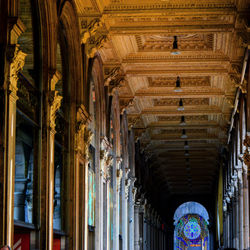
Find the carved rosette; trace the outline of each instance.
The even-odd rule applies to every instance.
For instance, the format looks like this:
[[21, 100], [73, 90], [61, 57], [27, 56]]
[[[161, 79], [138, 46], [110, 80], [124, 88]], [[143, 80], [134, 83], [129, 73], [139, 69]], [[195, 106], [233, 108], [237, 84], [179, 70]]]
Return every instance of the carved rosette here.
[[243, 156], [244, 163], [249, 167], [250, 165], [250, 156], [249, 152], [250, 144], [250, 136], [247, 135], [243, 143], [246, 148]]
[[9, 45], [8, 47], [7, 54], [7, 58], [9, 62], [9, 66], [8, 85], [8, 89], [12, 95], [16, 97], [17, 100], [17, 93], [18, 87], [17, 89], [18, 73], [23, 69], [25, 62], [25, 58], [27, 55], [20, 50], [18, 44], [14, 45]]
[[49, 74], [50, 79], [49, 82], [49, 89], [48, 98], [49, 106], [49, 110], [50, 118], [49, 116], [50, 122], [50, 129], [53, 131], [55, 131], [56, 123], [55, 124], [56, 117], [56, 113], [59, 109], [61, 105], [62, 96], [59, 95], [57, 90], [55, 89], [56, 85], [61, 78], [61, 76], [60, 72], [56, 71], [51, 71]]

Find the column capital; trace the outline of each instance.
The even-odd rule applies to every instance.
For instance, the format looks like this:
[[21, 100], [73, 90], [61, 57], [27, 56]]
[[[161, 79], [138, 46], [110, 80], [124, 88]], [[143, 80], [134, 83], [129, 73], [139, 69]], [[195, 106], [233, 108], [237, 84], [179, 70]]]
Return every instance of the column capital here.
[[122, 169], [117, 169], [116, 171], [117, 185], [117, 189], [119, 192], [122, 177], [123, 172]]
[[130, 179], [126, 179], [125, 182], [125, 198], [128, 199], [130, 184], [131, 184], [131, 180]]
[[88, 113], [83, 105], [80, 105], [77, 110], [77, 117], [75, 135], [75, 150], [83, 155], [84, 155], [84, 144], [85, 142], [84, 137], [85, 129], [90, 120], [90, 117]]
[[136, 186], [135, 188], [134, 186], [132, 189], [133, 198], [132, 196], [133, 200], [134, 204], [135, 202], [137, 190]]
[[90, 156], [89, 155], [89, 149], [90, 143], [94, 134], [93, 133], [91, 130], [92, 129], [89, 129], [85, 128], [84, 135], [84, 156], [85, 160], [87, 160], [88, 161]]
[[101, 18], [95, 18], [88, 23], [88, 20], [82, 20], [81, 23], [82, 32], [81, 33], [81, 43], [86, 44], [90, 38], [94, 36], [98, 30], [99, 28], [100, 30], [103, 26], [103, 19]]
[[49, 73], [49, 89], [48, 94], [49, 112], [50, 116], [49, 119], [50, 129], [55, 132], [56, 122], [55, 124], [56, 117], [56, 113], [59, 109], [61, 105], [62, 96], [60, 96], [58, 92], [55, 87], [56, 87], [56, 85], [61, 78], [62, 77], [59, 71], [55, 70], [50, 70]]
[[18, 73], [23, 69], [25, 62], [25, 58], [27, 55], [20, 50], [18, 44], [13, 44], [15, 45], [9, 45], [7, 48], [7, 54], [6, 52], [7, 59], [9, 63], [9, 67], [8, 82], [8, 89], [17, 100], [17, 93], [18, 87], [17, 89]]

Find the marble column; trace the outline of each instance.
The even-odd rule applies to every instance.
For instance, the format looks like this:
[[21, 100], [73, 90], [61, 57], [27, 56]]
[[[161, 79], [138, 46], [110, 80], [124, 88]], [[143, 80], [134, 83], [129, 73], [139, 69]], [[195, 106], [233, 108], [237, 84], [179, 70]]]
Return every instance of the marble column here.
[[16, 102], [18, 98], [17, 95], [18, 87], [17, 89], [18, 74], [23, 68], [25, 61], [26, 54], [21, 51], [17, 42], [18, 38], [25, 29], [25, 27], [19, 18], [8, 19], [10, 44], [7, 46], [6, 57], [6, 65], [7, 73], [5, 76], [4, 82], [0, 87], [1, 95], [2, 111], [4, 114], [4, 121], [0, 122], [4, 126], [0, 128], [2, 133], [1, 144], [1, 152], [4, 153], [0, 156], [1, 180], [1, 208], [0, 208], [2, 216], [0, 222], [1, 223], [0, 227], [1, 237], [0, 235], [1, 244], [13, 245], [14, 225], [14, 197], [15, 175], [15, 152], [16, 130]]
[[137, 201], [134, 208], [134, 214], [135, 214], [134, 216], [135, 220], [134, 225], [135, 223], [134, 234], [135, 234], [134, 239], [135, 250], [140, 250], [140, 242], [139, 225], [139, 215], [140, 207], [140, 203], [141, 202]]
[[234, 240], [234, 247], [237, 249], [239, 249], [239, 195], [237, 190], [235, 197], [235, 217], [234, 215], [235, 222], [234, 227], [235, 225], [234, 231], [235, 229]]
[[53, 250], [53, 222], [54, 200], [54, 149], [55, 139], [54, 141], [56, 131], [55, 130], [56, 125], [55, 123], [56, 117], [56, 113], [59, 109], [61, 104], [62, 97], [58, 93], [56, 89], [56, 85], [60, 78], [61, 78], [61, 74], [57, 71], [50, 71], [49, 93], [48, 98], [49, 102], [48, 109], [48, 119], [49, 123], [48, 134], [49, 135], [48, 142], [48, 156], [47, 173], [46, 188], [47, 186], [46, 199], [46, 203], [47, 201], [46, 208], [46, 250]]
[[243, 215], [244, 223], [243, 229], [244, 241], [244, 249], [248, 249], [250, 248], [249, 239], [249, 202], [249, 193], [248, 176], [248, 170], [246, 165], [244, 163], [243, 166], [243, 200], [244, 212], [243, 210], [244, 217]]
[[103, 211], [104, 216], [103, 221], [103, 250], [109, 250], [110, 248], [110, 203], [110, 199], [109, 195], [110, 191], [111, 171], [111, 167], [113, 164], [113, 157], [110, 155], [108, 155], [108, 151], [107, 147], [105, 151], [106, 153], [104, 159], [104, 169], [105, 174], [104, 183], [103, 205], [104, 213]]
[[87, 214], [86, 212], [88, 204], [87, 201], [87, 194], [88, 187], [86, 178], [88, 178], [88, 150], [90, 141], [92, 136], [92, 132], [86, 129], [87, 124], [89, 121], [89, 116], [82, 104], [77, 111], [77, 123], [75, 137], [75, 157], [74, 180], [74, 217], [73, 215], [74, 223], [74, 232], [73, 245], [75, 249], [86, 249], [87, 245], [85, 245], [86, 240], [85, 236], [87, 229]]
[[244, 232], [243, 234], [244, 221], [243, 216], [244, 218], [244, 212], [243, 195], [243, 189], [242, 174], [240, 170], [239, 175], [239, 228], [238, 232], [239, 244], [239, 250], [243, 250], [244, 246]]
[[143, 250], [146, 250], [147, 248], [147, 224], [146, 211], [145, 207], [146, 207], [147, 202], [146, 198], [144, 202], [143, 218]]
[[100, 144], [99, 133], [98, 131], [95, 140], [96, 145], [95, 146], [95, 229], [94, 234], [95, 240], [94, 245], [95, 243], [95, 249], [98, 250], [102, 248], [101, 241], [101, 228], [102, 223], [101, 210], [102, 210], [101, 195], [102, 186], [101, 179], [101, 170], [102, 172], [101, 165], [101, 142]]
[[129, 240], [129, 250], [134, 250], [134, 209], [135, 197], [137, 189], [134, 187], [135, 177], [131, 176], [133, 177], [130, 177], [129, 197], [129, 209], [128, 213], [129, 221], [129, 236], [128, 234]]
[[117, 157], [114, 165], [113, 174], [114, 195], [113, 206], [114, 210], [113, 211], [113, 219], [114, 223], [113, 232], [113, 249], [119, 249], [119, 220], [119, 205], [120, 195], [119, 197], [120, 192], [120, 188], [122, 173], [122, 169], [120, 169], [121, 159], [120, 157]]
[[125, 168], [124, 171], [122, 183], [122, 241], [122, 248], [123, 250], [127, 250], [128, 248], [128, 208], [128, 196], [130, 184], [130, 179], [128, 179], [128, 177], [129, 169]]

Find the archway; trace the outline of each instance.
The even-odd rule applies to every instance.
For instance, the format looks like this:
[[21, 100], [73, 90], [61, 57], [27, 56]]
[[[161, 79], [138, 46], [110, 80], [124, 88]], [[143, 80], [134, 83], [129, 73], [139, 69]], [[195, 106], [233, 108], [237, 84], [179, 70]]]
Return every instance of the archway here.
[[174, 216], [174, 224], [175, 228], [174, 233], [174, 250], [180, 249], [183, 250], [209, 250], [210, 243], [209, 240], [209, 231], [208, 227], [209, 223], [209, 216], [207, 211], [204, 206], [196, 202], [186, 202], [179, 206], [176, 210]]

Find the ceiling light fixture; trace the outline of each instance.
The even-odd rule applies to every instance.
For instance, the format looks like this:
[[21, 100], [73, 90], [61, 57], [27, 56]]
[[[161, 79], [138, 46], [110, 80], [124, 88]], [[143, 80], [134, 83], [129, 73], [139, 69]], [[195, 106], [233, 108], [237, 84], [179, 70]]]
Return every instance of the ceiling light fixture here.
[[184, 108], [182, 99], [180, 99], [179, 103], [179, 107], [176, 109], [179, 111], [184, 111]]
[[171, 54], [174, 55], [179, 55], [180, 53], [178, 50], [178, 43], [177, 36], [174, 36], [173, 48], [172, 49]]
[[185, 118], [184, 116], [181, 116], [181, 120], [179, 125], [184, 126], [186, 125]]
[[189, 149], [188, 141], [185, 141], [184, 146], [185, 151], [186, 150]]
[[180, 84], [180, 78], [178, 75], [176, 82], [176, 87], [174, 88], [174, 92], [182, 92], [182, 90]]
[[187, 137], [185, 129], [183, 129], [182, 132], [181, 138], [184, 139], [188, 138]]

